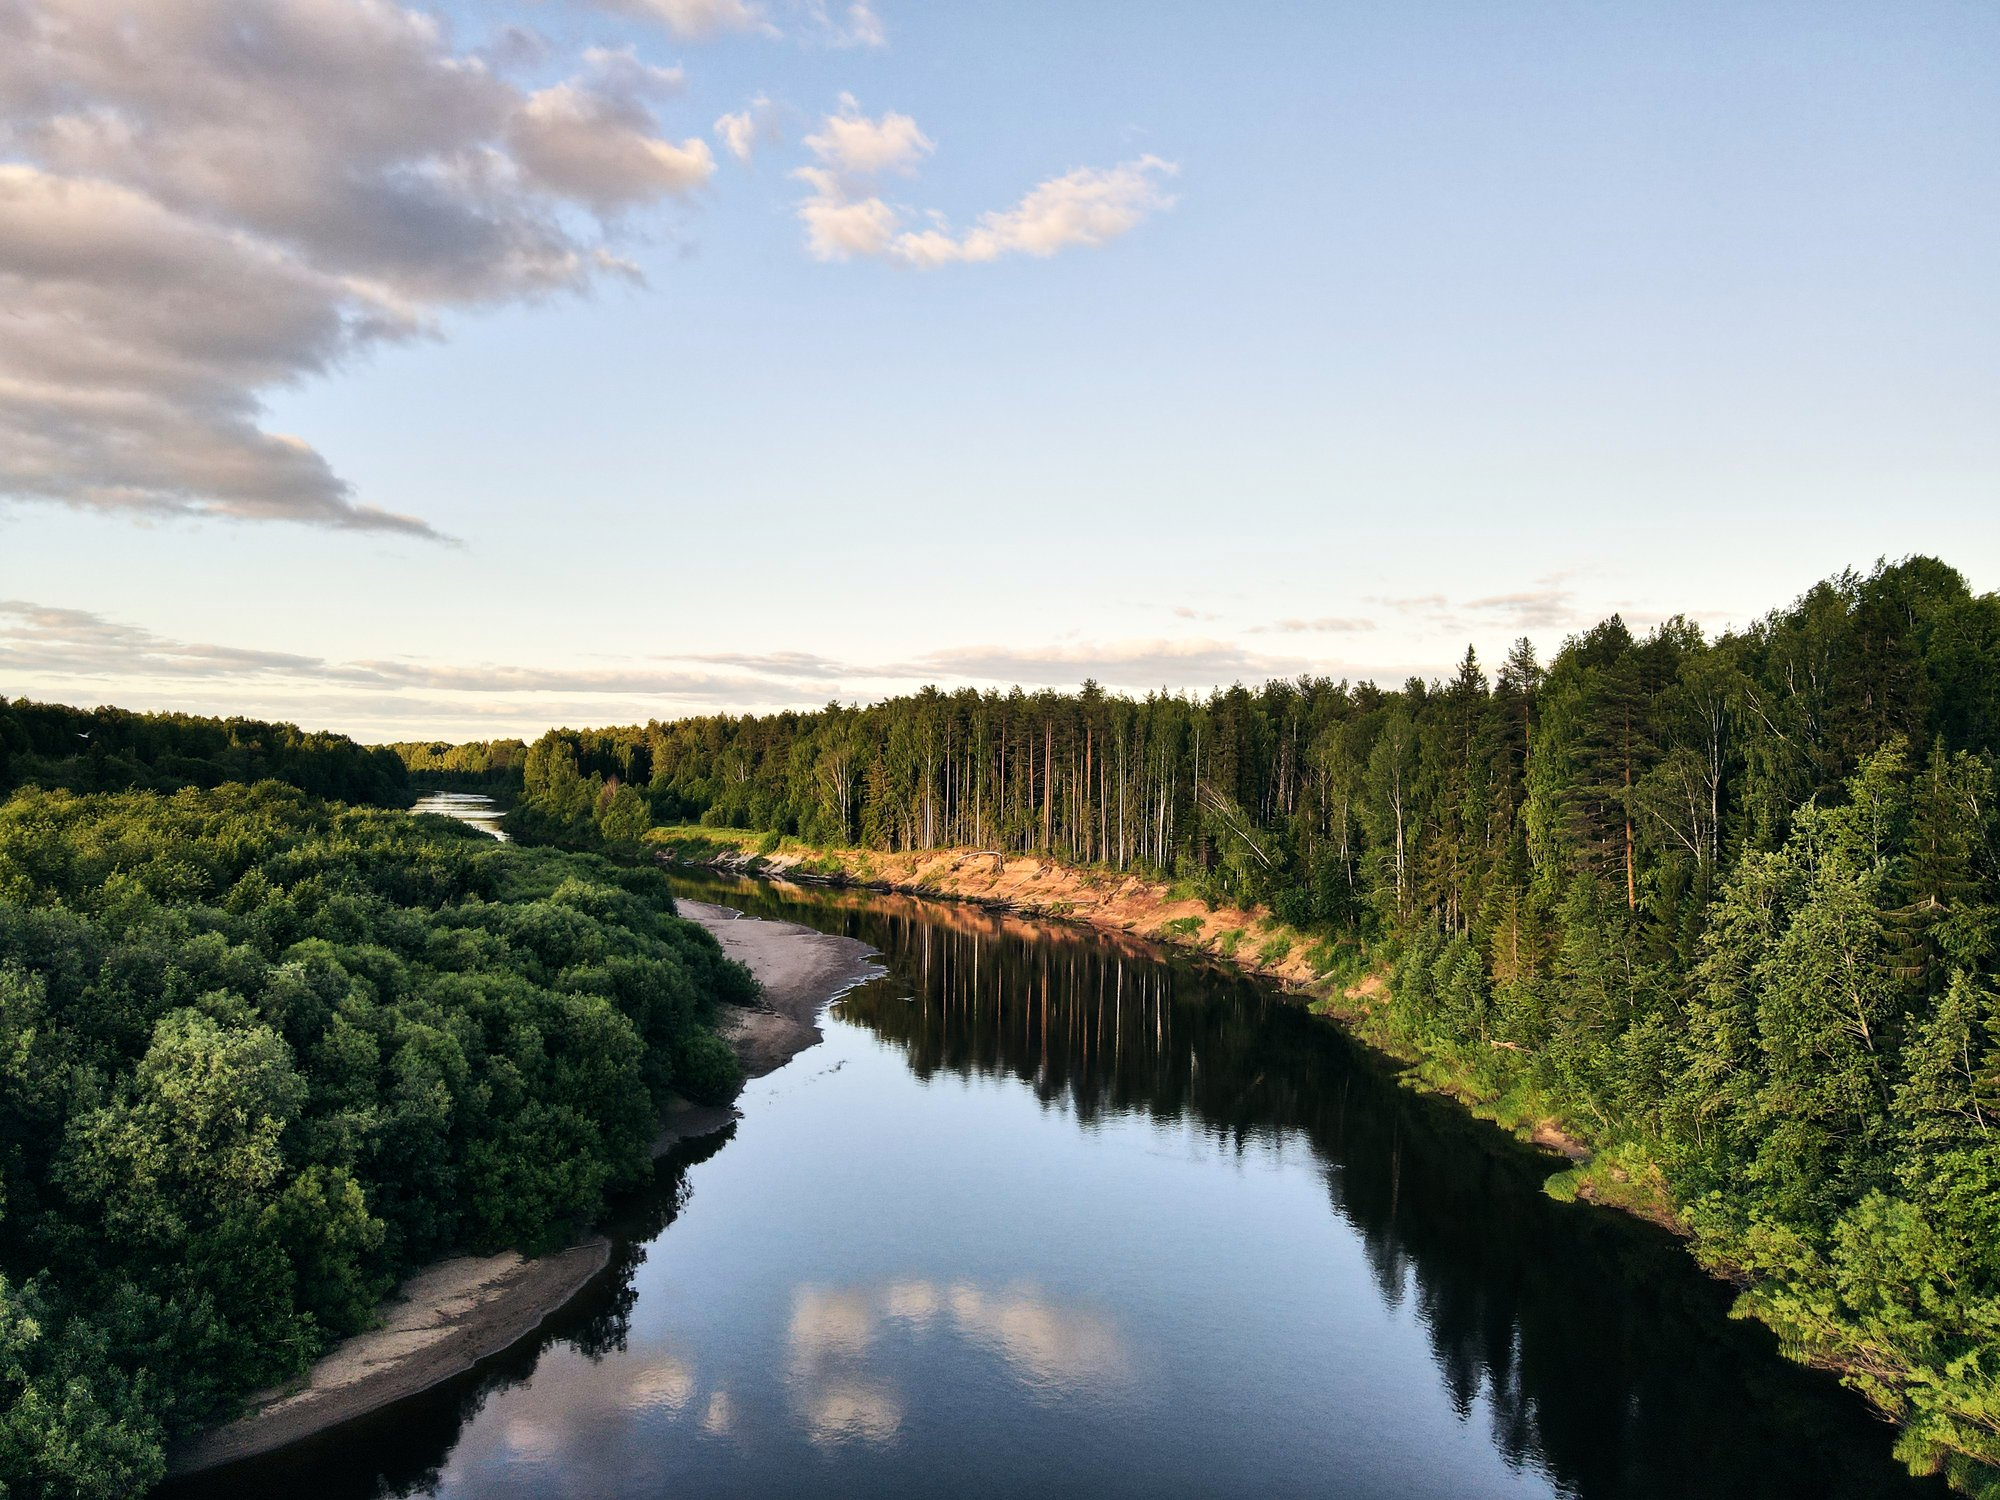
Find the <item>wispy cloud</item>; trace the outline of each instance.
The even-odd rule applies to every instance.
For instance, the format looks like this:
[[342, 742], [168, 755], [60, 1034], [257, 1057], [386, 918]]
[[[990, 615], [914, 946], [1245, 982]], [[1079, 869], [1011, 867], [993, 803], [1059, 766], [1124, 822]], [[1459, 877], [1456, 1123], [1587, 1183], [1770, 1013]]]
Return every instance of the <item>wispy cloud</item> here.
[[1557, 627], [1572, 623], [1576, 620], [1575, 598], [1569, 590], [1551, 587], [1533, 590], [1498, 594], [1466, 601], [1464, 608], [1521, 628], [1540, 628]]
[[455, 661], [402, 657], [344, 658], [185, 640], [91, 611], [0, 599], [0, 678], [12, 692], [61, 701], [274, 716], [391, 736], [533, 732], [551, 723], [613, 723], [723, 710], [770, 711], [912, 691], [923, 685], [1072, 689], [1088, 678], [1117, 691], [1206, 692], [1214, 687], [1305, 675], [1400, 680], [1410, 668], [1377, 674], [1355, 664], [1261, 652], [1230, 640], [1208, 637], [1071, 640], [1022, 647], [976, 644], [938, 649], [901, 662], [854, 661], [803, 651], [694, 651], [561, 663]]
[[878, 180], [886, 175], [909, 176], [937, 148], [912, 117], [891, 111], [875, 118], [864, 114], [852, 95], [842, 95], [838, 112], [824, 117], [819, 129], [804, 142], [817, 161], [792, 173], [808, 190], [795, 209], [806, 229], [808, 252], [820, 260], [878, 259], [917, 269], [990, 262], [1015, 254], [1044, 259], [1070, 247], [1099, 247], [1129, 232], [1150, 215], [1171, 207], [1176, 200], [1163, 185], [1179, 172], [1177, 165], [1151, 154], [1110, 168], [1078, 168], [1036, 184], [1012, 208], [984, 213], [969, 230], [954, 232], [940, 214], [930, 213], [930, 228], [911, 229], [904, 210], [881, 197]]
[[1540, 580], [1542, 587], [1493, 594], [1465, 600], [1454, 600], [1442, 594], [1369, 598], [1365, 602], [1424, 619], [1431, 628], [1441, 630], [1475, 630], [1498, 625], [1519, 630], [1568, 628], [1583, 623], [1583, 611], [1572, 591], [1559, 585], [1559, 576]]
[[1044, 259], [1071, 247], [1098, 247], [1129, 232], [1151, 214], [1171, 207], [1177, 200], [1163, 184], [1178, 173], [1178, 166], [1150, 154], [1108, 169], [1078, 168], [1035, 186], [1011, 209], [983, 214], [972, 229], [957, 234], [942, 226], [898, 235], [892, 245], [897, 258], [922, 270], [955, 263], [985, 263], [1016, 253]]
[[0, 666], [17, 678], [64, 679], [76, 682], [143, 681], [285, 684], [322, 689], [330, 685], [375, 689], [418, 689], [489, 695], [591, 694], [766, 703], [776, 687], [788, 698], [819, 693], [847, 673], [843, 665], [809, 653], [693, 654], [605, 666], [540, 667], [490, 663], [458, 664], [398, 658], [346, 660], [182, 641], [90, 612], [9, 600], [0, 602]]
[[599, 9], [653, 21], [681, 39], [699, 41], [727, 34], [777, 30], [766, 20], [762, 8], [745, 0], [591, 0]]
[[734, 653], [693, 654], [674, 659], [736, 668], [759, 675], [777, 678], [823, 681], [856, 675], [857, 669], [849, 664], [810, 653], [794, 652], [775, 652], [762, 654]]
[[851, 0], [843, 5], [829, 5], [826, 0], [791, 0], [782, 7], [783, 25], [773, 15], [770, 7], [755, 0], [586, 0], [597, 9], [656, 23], [682, 41], [703, 42], [734, 35], [754, 34], [773, 39], [788, 37], [802, 44], [838, 48], [880, 48], [887, 44], [887, 28], [869, 0]]
[[1287, 634], [1346, 633], [1375, 630], [1376, 624], [1373, 620], [1362, 617], [1319, 617], [1315, 618], [1288, 618], [1266, 624], [1250, 627], [1252, 634], [1283, 633]]
[[743, 110], [722, 115], [714, 124], [714, 133], [733, 157], [742, 165], [750, 165], [760, 147], [782, 142], [783, 138], [778, 109], [768, 97], [760, 93], [750, 100]]
[[293, 676], [324, 671], [325, 664], [320, 658], [287, 653], [173, 641], [137, 626], [110, 621], [92, 612], [0, 599], [0, 663], [14, 672], [98, 677], [143, 674], [173, 678]]
[[946, 677], [1040, 686], [1073, 686], [1087, 677], [1110, 686], [1136, 689], [1209, 687], [1237, 680], [1293, 675], [1310, 667], [1306, 661], [1251, 652], [1233, 642], [1208, 638], [1184, 638], [1062, 643], [1033, 647], [978, 645], [944, 649], [925, 654], [892, 670], [912, 678]]
[[853, 0], [842, 8], [836, 16], [822, 0], [809, 0], [809, 11], [816, 21], [821, 38], [835, 47], [881, 48], [887, 44], [886, 28], [868, 0]]

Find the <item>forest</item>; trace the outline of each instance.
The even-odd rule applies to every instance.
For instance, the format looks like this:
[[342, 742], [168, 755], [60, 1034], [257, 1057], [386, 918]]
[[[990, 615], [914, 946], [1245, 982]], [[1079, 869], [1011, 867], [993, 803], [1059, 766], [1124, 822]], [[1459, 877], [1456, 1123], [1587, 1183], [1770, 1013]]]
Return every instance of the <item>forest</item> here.
[[510, 805], [521, 790], [527, 745], [519, 739], [457, 744], [443, 741], [395, 742], [378, 748], [393, 755], [408, 770], [410, 788], [419, 791], [452, 791], [486, 794], [503, 806]]
[[412, 784], [402, 756], [393, 748], [361, 745], [341, 734], [302, 731], [295, 725], [237, 718], [219, 719], [173, 713], [143, 714], [107, 707], [92, 710], [0, 697], [0, 795], [24, 784], [87, 791], [137, 789], [170, 790], [275, 779], [319, 797], [380, 806], [407, 806]]
[[[372, 1324], [378, 1300], [410, 1271], [449, 1252], [556, 1248], [597, 1219], [610, 1195], [647, 1179], [660, 1110], [671, 1093], [717, 1101], [735, 1091], [739, 1065], [709, 1024], [719, 1002], [747, 1003], [755, 984], [700, 927], [679, 919], [660, 873], [579, 853], [502, 846], [453, 822], [332, 802], [272, 779], [244, 786], [226, 774], [285, 775], [309, 787], [393, 793], [403, 769], [347, 741], [269, 726], [14, 705], [5, 708], [8, 777], [22, 784], [0, 806], [0, 1493], [22, 1496], [129, 1496], [159, 1480], [171, 1440], [230, 1411], [249, 1390], [294, 1376], [334, 1340]], [[93, 745], [79, 754], [61, 741], [87, 724]], [[121, 790], [69, 790], [123, 779]]]
[[2000, 1495], [2000, 1015], [1996, 1015], [2000, 604], [1938, 559], [1915, 557], [1833, 577], [1748, 627], [1711, 637], [1679, 617], [1636, 631], [1616, 616], [1567, 640], [1545, 663], [1524, 639], [1491, 672], [1469, 652], [1451, 676], [1390, 689], [1310, 677], [1195, 695], [938, 691], [805, 713], [711, 717], [545, 735], [526, 751], [512, 828], [528, 839], [586, 847], [637, 847], [652, 826], [688, 822], [885, 850], [964, 845], [1143, 875], [1270, 910], [1323, 938], [1324, 973], [1335, 983], [1376, 967], [1392, 977], [1378, 1032], [1471, 1095], [1556, 1119], [1628, 1175], [1655, 1183], [1704, 1263], [1744, 1284], [1741, 1311], [1769, 1322], [1794, 1358], [1836, 1369], [1900, 1421], [1899, 1454], [1915, 1469]]

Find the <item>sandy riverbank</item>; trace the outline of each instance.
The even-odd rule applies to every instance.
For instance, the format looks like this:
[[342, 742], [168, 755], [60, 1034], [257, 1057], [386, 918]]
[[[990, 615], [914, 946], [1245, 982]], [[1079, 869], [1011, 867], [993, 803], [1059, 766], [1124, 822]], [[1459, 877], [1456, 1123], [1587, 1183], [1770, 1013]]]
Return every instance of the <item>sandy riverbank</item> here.
[[[1060, 921], [1203, 953], [1306, 993], [1320, 994], [1325, 987], [1311, 960], [1317, 938], [1281, 923], [1267, 910], [1210, 902], [1140, 876], [1064, 865], [1035, 856], [957, 847], [892, 853], [862, 849], [810, 849], [791, 845], [765, 855], [732, 845], [730, 830], [656, 830], [661, 856], [758, 878], [842, 884], [922, 898], [963, 901], [1037, 920]], [[682, 902], [689, 915], [700, 903]], [[1365, 989], [1349, 997], [1367, 1001]]]
[[[381, 1309], [381, 1326], [342, 1342], [312, 1366], [302, 1384], [255, 1393], [244, 1415], [178, 1445], [169, 1456], [169, 1474], [188, 1475], [274, 1450], [425, 1391], [526, 1338], [606, 1268], [612, 1246], [600, 1235], [560, 1252], [529, 1261], [515, 1253], [444, 1260], [416, 1274]], [[839, 992], [881, 972], [868, 945], [794, 924], [749, 918], [725, 907], [683, 900], [680, 912], [715, 933], [730, 956], [746, 964], [764, 987], [761, 1006], [726, 1011], [718, 1029], [735, 1047], [749, 1077], [762, 1077], [820, 1039], [817, 1015]], [[684, 1104], [668, 1112], [652, 1151], [657, 1159], [681, 1141], [714, 1133], [740, 1118], [733, 1107]]]
[[748, 966], [763, 988], [762, 1006], [730, 1012], [717, 1027], [735, 1048], [750, 1078], [762, 1077], [819, 1040], [818, 1014], [831, 999], [860, 982], [884, 972], [872, 959], [874, 950], [862, 942], [793, 923], [745, 917], [731, 908], [683, 898], [677, 902], [681, 915], [704, 926], [718, 938], [726, 954]]
[[529, 1261], [512, 1252], [486, 1257], [457, 1257], [434, 1264], [409, 1280], [382, 1310], [382, 1326], [345, 1341], [311, 1367], [305, 1384], [297, 1389], [276, 1388], [254, 1394], [247, 1414], [182, 1444], [169, 1455], [169, 1474], [187, 1474], [265, 1453], [423, 1391], [466, 1370], [527, 1336], [607, 1265], [611, 1246], [605, 1238], [594, 1236], [564, 1251]]

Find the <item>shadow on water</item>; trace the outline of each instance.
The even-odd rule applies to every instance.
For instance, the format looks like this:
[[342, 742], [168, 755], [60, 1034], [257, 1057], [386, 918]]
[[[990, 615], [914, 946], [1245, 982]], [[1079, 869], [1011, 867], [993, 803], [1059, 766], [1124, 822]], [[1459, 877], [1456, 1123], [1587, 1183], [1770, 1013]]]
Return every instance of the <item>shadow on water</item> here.
[[[880, 949], [891, 975], [849, 993], [838, 1013], [897, 1050], [915, 1076], [1011, 1080], [1088, 1133], [1119, 1117], [1194, 1126], [1228, 1153], [1307, 1150], [1331, 1208], [1363, 1245], [1375, 1297], [1417, 1315], [1438, 1380], [1462, 1421], [1487, 1420], [1494, 1450], [1574, 1497], [1839, 1497], [1942, 1495], [1942, 1486], [1908, 1480], [1890, 1457], [1891, 1430], [1829, 1377], [1785, 1363], [1765, 1329], [1727, 1318], [1731, 1290], [1702, 1276], [1670, 1235], [1632, 1219], [1547, 1198], [1540, 1184], [1559, 1164], [1442, 1102], [1401, 1088], [1384, 1062], [1256, 981], [1119, 936], [1030, 922], [968, 906], [849, 891], [806, 891], [676, 873], [686, 895], [861, 938]], [[687, 1205], [689, 1169], [724, 1147], [733, 1131], [680, 1147], [651, 1191], [622, 1206], [610, 1270], [532, 1339], [452, 1383], [296, 1448], [173, 1489], [175, 1496], [282, 1494], [298, 1500], [415, 1494], [434, 1487], [451, 1451], [488, 1401], [531, 1376], [543, 1351], [564, 1342], [599, 1360], [623, 1350], [645, 1248]], [[1333, 1275], [1305, 1262], [1297, 1276]]]

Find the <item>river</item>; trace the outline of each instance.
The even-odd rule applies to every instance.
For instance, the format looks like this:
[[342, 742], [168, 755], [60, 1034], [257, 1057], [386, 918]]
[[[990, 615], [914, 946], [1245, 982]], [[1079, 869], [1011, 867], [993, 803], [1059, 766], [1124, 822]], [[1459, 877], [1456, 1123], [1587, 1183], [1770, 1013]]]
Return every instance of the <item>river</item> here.
[[510, 837], [502, 827], [503, 814], [492, 798], [482, 794], [444, 791], [426, 793], [408, 809], [412, 814], [434, 814], [453, 818], [479, 830], [502, 842], [510, 842]]
[[1440, 1102], [1402, 1090], [1382, 1063], [1258, 982], [1100, 933], [893, 896], [780, 889], [692, 875], [675, 879], [684, 893], [861, 937], [880, 948], [889, 974], [848, 994], [825, 1020], [826, 1041], [745, 1091], [741, 1123], [672, 1157], [654, 1191], [622, 1211], [612, 1273], [534, 1342], [427, 1396], [284, 1453], [214, 1475], [212, 1493], [331, 1500], [383, 1497], [902, 1496], [1811, 1497], [1939, 1495], [1891, 1462], [1891, 1430], [1827, 1377], [1784, 1363], [1767, 1331], [1726, 1318], [1730, 1297], [1658, 1229], [1540, 1193], [1555, 1163]]

